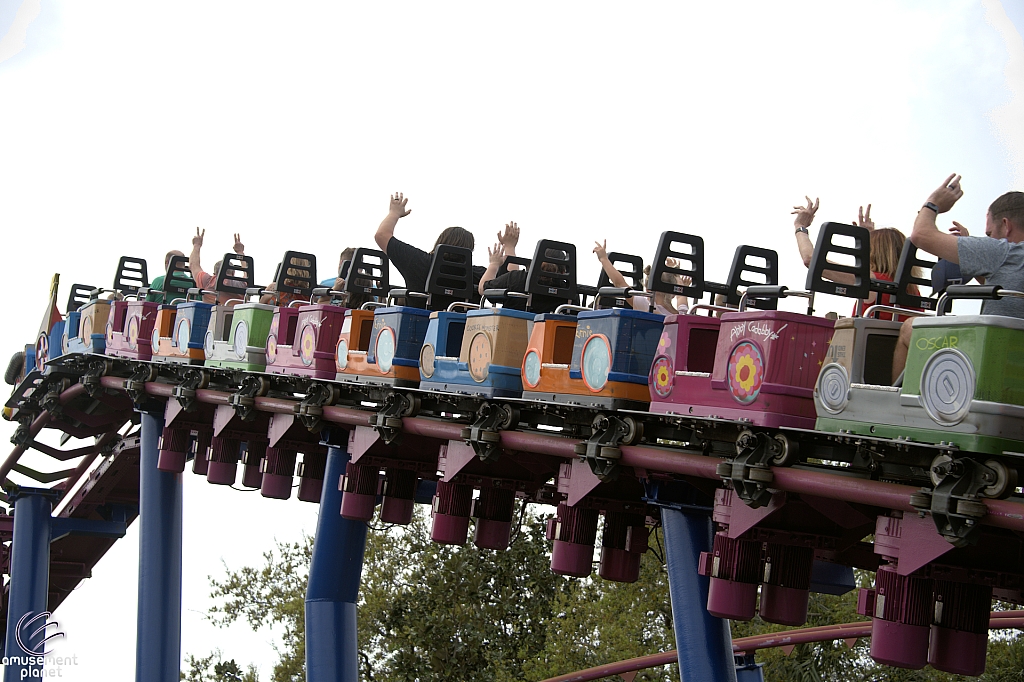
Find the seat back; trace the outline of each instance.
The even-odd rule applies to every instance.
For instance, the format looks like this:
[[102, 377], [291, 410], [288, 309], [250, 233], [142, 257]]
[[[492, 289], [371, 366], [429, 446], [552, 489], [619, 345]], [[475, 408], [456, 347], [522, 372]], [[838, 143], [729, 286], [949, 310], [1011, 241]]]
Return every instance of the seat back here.
[[[643, 289], [643, 261], [641, 257], [617, 252], [612, 252], [607, 254], [609, 260], [624, 278], [630, 288]], [[602, 269], [597, 285], [598, 289], [613, 286], [606, 272]]]
[[389, 262], [385, 253], [376, 249], [358, 248], [354, 253], [351, 261], [346, 261], [338, 275], [346, 280], [342, 289], [348, 296], [349, 307], [357, 307], [362, 304], [371, 301], [385, 301], [389, 290]]
[[166, 271], [162, 287], [166, 302], [175, 298], [182, 298], [186, 297], [189, 289], [196, 287], [188, 265], [189, 258], [175, 255], [171, 258]]
[[296, 299], [309, 298], [313, 289], [317, 284], [315, 255], [307, 253], [292, 251], [286, 251], [275, 275], [275, 281], [278, 294], [287, 294]]
[[[778, 263], [778, 255], [776, 251], [742, 244], [736, 249], [730, 270], [726, 294], [726, 304], [732, 307], [738, 306], [742, 295], [741, 287], [745, 289], [750, 286], [775, 285], [779, 284]], [[748, 298], [746, 309], [777, 310], [778, 298], [774, 297]]]
[[66, 311], [69, 313], [77, 310], [83, 305], [94, 299], [92, 293], [98, 289], [90, 285], [85, 285], [76, 283], [71, 285]]
[[[695, 300], [701, 298], [706, 290], [704, 262], [704, 242], [701, 237], [673, 231], [665, 231], [661, 235], [647, 284], [647, 289], [652, 292], [658, 292], [673, 295], [683, 295]], [[679, 277], [689, 277], [690, 285], [679, 284]], [[667, 263], [670, 258], [676, 260], [676, 266], [671, 266]]]
[[443, 244], [436, 247], [429, 268], [426, 281], [426, 307], [431, 310], [444, 310], [454, 302], [467, 302], [476, 296], [472, 266], [472, 251], [466, 248]]
[[[866, 228], [852, 225], [830, 222], [826, 222], [821, 228], [809, 268], [805, 288], [809, 291], [834, 295], [857, 299], [865, 299], [869, 295], [871, 278], [870, 265], [870, 233]], [[852, 276], [855, 280], [853, 284], [840, 284], [825, 277], [826, 272], [837, 272]], [[853, 242], [852, 246], [839, 243], [838, 240], [844, 236]], [[841, 263], [837, 258], [852, 262]]]
[[544, 239], [538, 242], [527, 272], [526, 292], [528, 296], [527, 303], [527, 310], [553, 310], [560, 304], [578, 304], [578, 296], [576, 270], [576, 252], [575, 245], [565, 242]]
[[144, 259], [122, 256], [119, 261], [118, 267], [115, 277], [113, 289], [126, 296], [138, 294], [139, 289], [149, 286], [147, 264]]
[[219, 293], [226, 293], [244, 297], [246, 290], [254, 286], [253, 281], [254, 265], [253, 258], [249, 256], [241, 256], [234, 253], [227, 253], [223, 257], [215, 286], [215, 290]]
[[[916, 308], [932, 311], [936, 310], [937, 298], [931, 298], [920, 295], [920, 286], [931, 287], [932, 283], [930, 275], [932, 268], [936, 266], [936, 261], [921, 258], [918, 249], [910, 240], [906, 238], [897, 268], [896, 279], [897, 289], [895, 302], [897, 307]], [[910, 285], [917, 285], [918, 293], [914, 294], [909, 291]]]

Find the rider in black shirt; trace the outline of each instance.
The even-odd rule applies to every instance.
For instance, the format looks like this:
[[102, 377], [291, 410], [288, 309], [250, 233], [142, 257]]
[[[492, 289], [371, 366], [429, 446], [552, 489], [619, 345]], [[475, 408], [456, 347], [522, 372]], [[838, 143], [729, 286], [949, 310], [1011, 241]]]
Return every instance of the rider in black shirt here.
[[[401, 274], [405, 281], [406, 288], [412, 291], [424, 291], [433, 250], [429, 253], [402, 241], [394, 236], [395, 227], [400, 219], [412, 212], [405, 208], [408, 201], [400, 192], [390, 198], [389, 212], [376, 231], [375, 240], [380, 249], [386, 253], [390, 261]], [[443, 244], [467, 248], [473, 250], [475, 242], [472, 233], [461, 227], [449, 227], [442, 231], [435, 243], [434, 247]], [[473, 266], [474, 285], [478, 284], [485, 271], [483, 267]], [[508, 247], [514, 252], [515, 242], [510, 242]]]

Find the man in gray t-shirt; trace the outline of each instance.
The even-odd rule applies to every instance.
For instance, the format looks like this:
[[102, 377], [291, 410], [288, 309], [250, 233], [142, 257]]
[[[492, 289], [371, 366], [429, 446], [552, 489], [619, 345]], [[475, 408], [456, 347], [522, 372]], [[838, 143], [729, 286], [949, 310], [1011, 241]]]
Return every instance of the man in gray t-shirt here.
[[[996, 199], [990, 206], [986, 216], [986, 237], [971, 237], [961, 226], [951, 227], [949, 233], [940, 232], [936, 224], [937, 214], [949, 211], [963, 194], [959, 175], [953, 174], [937, 189], [933, 191], [917, 215], [910, 239], [915, 246], [938, 257], [959, 265], [965, 280], [975, 278], [984, 283], [1011, 290], [1024, 291], [1024, 196], [1024, 192], [1009, 192]], [[1024, 318], [1024, 299], [1008, 298], [985, 301], [982, 308], [982, 314], [1002, 315]], [[906, 363], [911, 334], [912, 317], [903, 324], [893, 360], [893, 380], [902, 373]]]

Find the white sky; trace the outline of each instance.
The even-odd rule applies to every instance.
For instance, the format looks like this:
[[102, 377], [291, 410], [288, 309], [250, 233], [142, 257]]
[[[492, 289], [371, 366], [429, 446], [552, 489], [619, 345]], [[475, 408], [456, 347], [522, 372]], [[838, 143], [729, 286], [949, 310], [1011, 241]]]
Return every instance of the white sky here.
[[[784, 284], [802, 289], [805, 275], [793, 242], [790, 208], [806, 194], [821, 197], [820, 219], [850, 222], [868, 201], [877, 224], [909, 230], [918, 207], [950, 172], [962, 173], [966, 196], [939, 224], [957, 220], [981, 235], [986, 207], [999, 193], [1024, 187], [1024, 5], [1018, 0], [788, 3], [519, 3], [502, 8], [476, 3], [321, 4], [68, 2], [0, 1], [0, 279], [7, 330], [4, 357], [34, 338], [53, 272], [62, 273], [61, 300], [72, 281], [108, 286], [119, 255], [147, 257], [154, 277], [168, 248], [187, 250], [196, 225], [207, 229], [206, 265], [231, 248], [231, 233], [240, 231], [263, 281], [287, 248], [315, 252], [325, 277], [344, 246], [370, 245], [391, 191], [404, 191], [414, 212], [399, 223], [398, 236], [428, 249], [440, 228], [459, 224], [476, 232], [478, 264], [500, 226], [514, 218], [523, 230], [520, 253], [530, 256], [535, 240], [545, 236], [578, 244], [583, 282], [597, 278], [597, 262], [588, 254], [594, 238], [607, 238], [609, 248], [651, 257], [659, 234], [668, 229], [701, 234], [710, 254], [706, 275], [721, 280], [740, 242], [778, 249]], [[219, 645], [229, 657], [256, 662], [269, 675], [272, 633], [213, 629], [201, 621], [209, 602], [206, 575], [257, 561], [275, 537], [290, 541], [315, 530], [316, 507], [222, 489], [187, 476], [183, 651], [202, 654]], [[63, 679], [130, 679], [134, 667], [137, 531], [133, 528], [56, 614], [81, 665]], [[818, 305], [847, 314], [850, 303], [833, 298]]]

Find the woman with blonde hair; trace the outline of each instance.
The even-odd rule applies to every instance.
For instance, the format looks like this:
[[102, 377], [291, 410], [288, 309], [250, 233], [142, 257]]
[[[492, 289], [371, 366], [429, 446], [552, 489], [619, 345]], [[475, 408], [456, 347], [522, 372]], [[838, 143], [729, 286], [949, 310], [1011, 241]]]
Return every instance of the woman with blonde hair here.
[[[865, 209], [860, 207], [857, 220], [852, 224], [864, 227], [870, 232], [870, 262], [871, 278], [890, 282], [895, 281], [899, 262], [906, 238], [897, 228], [876, 228], [870, 216], [871, 204]], [[809, 229], [820, 203], [817, 197], [813, 202], [806, 196], [807, 206], [794, 206], [794, 223], [797, 245], [805, 267], [809, 267], [813, 256], [815, 246], [809, 236]], [[856, 302], [852, 316], [860, 316], [867, 307], [877, 302], [883, 305], [895, 306], [895, 297], [890, 294], [882, 294], [880, 300], [872, 290], [867, 299]], [[841, 283], [854, 284], [853, 275], [832, 271], [826, 271], [828, 279]], [[920, 295], [917, 285], [911, 284], [907, 290], [913, 295]], [[892, 320], [893, 316], [889, 313], [880, 313], [879, 319]]]

